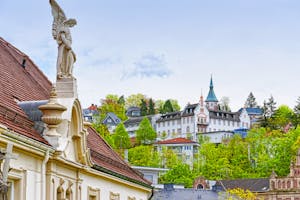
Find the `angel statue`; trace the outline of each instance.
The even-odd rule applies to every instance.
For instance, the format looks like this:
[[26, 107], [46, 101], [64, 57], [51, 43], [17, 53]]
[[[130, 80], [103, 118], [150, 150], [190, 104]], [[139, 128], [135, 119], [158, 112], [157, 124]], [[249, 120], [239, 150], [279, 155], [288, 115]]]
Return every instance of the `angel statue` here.
[[69, 28], [74, 26], [77, 23], [75, 19], [67, 19], [63, 11], [60, 7], [55, 0], [50, 0], [50, 4], [52, 8], [52, 14], [54, 18], [52, 26], [52, 32], [53, 38], [57, 41], [58, 45], [57, 69], [57, 77], [58, 79], [65, 78], [70, 78], [74, 76], [72, 76], [73, 70], [73, 64], [74, 64], [76, 60], [76, 56], [71, 47], [72, 41], [70, 30]]

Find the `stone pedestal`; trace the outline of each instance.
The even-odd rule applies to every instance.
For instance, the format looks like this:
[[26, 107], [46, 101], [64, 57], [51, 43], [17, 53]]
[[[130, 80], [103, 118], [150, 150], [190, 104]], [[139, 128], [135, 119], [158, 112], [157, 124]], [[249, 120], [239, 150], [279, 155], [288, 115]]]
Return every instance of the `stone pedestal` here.
[[56, 84], [56, 89], [57, 97], [60, 98], [78, 98], [77, 87], [77, 82], [75, 78], [59, 78], [61, 79], [57, 79]]

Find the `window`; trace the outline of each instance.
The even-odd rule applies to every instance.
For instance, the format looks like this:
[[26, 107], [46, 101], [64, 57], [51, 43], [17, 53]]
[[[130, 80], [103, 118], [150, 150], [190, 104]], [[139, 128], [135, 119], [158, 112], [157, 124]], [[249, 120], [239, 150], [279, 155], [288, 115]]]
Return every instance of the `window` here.
[[93, 187], [88, 187], [88, 200], [100, 200], [100, 189], [92, 188]]
[[230, 121], [228, 121], [228, 126], [230, 126]]
[[167, 123], [167, 126], [171, 125], [170, 124], [169, 120]]
[[173, 119], [172, 124], [173, 125], [175, 125], [175, 121]]
[[213, 124], [215, 125], [216, 124], [216, 120], [214, 118], [213, 120]]
[[190, 127], [188, 125], [186, 128], [186, 133], [190, 133]]
[[218, 124], [221, 125], [221, 121], [222, 120], [218, 119]]
[[156, 124], [158, 125], [158, 128], [160, 128], [160, 123]]
[[187, 117], [187, 123], [189, 123], [189, 117]]
[[177, 131], [178, 134], [181, 134], [181, 128], [178, 128]]

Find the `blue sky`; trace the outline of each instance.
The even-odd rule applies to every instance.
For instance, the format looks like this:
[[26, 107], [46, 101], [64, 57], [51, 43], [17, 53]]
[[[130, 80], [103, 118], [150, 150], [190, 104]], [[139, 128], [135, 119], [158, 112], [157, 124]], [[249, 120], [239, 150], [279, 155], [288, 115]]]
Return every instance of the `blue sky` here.
[[[177, 99], [182, 107], [189, 102], [194, 103], [198, 101], [202, 90], [205, 98], [208, 92], [210, 75], [213, 75], [216, 96], [220, 99], [224, 96], [229, 97], [231, 106], [234, 111], [243, 105], [248, 95], [252, 90], [259, 104], [273, 95], [278, 104], [286, 104], [293, 107], [300, 93], [300, 18], [300, 0], [293, 0], [189, 0], [185, 1], [173, 0], [130, 0], [124, 1], [118, 0], [88, 0], [84, 1], [58, 0], [68, 18], [76, 18], [78, 24], [71, 29], [73, 41], [73, 48], [77, 56], [74, 73], [78, 81], [79, 98], [84, 108], [92, 103], [99, 104], [99, 100], [109, 93], [127, 96], [131, 94], [142, 93], [155, 99]], [[8, 41], [30, 56], [48, 77], [51, 81], [55, 80], [55, 67], [57, 52], [57, 46], [51, 35], [52, 18], [50, 6], [48, 0], [28, 0], [24, 1], [10, 0], [0, 0], [0, 18], [1, 36]]]

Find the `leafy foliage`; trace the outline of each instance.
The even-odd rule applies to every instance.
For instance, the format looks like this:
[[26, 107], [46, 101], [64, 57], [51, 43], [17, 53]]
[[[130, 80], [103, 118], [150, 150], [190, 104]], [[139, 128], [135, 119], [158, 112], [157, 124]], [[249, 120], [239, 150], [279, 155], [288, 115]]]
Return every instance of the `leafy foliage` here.
[[237, 199], [250, 200], [255, 200], [256, 198], [256, 194], [255, 194], [248, 190], [246, 190], [239, 188], [235, 188], [233, 189], [228, 189], [226, 192], [227, 196], [226, 200], [233, 200]]
[[173, 166], [173, 168], [167, 172], [167, 173], [160, 177], [160, 181], [163, 183], [167, 183], [182, 184], [187, 188], [191, 188], [195, 177], [195, 175], [191, 169], [190, 169], [189, 165], [181, 163], [176, 164], [178, 165]]
[[236, 135], [226, 143], [217, 145], [204, 141], [199, 150], [199, 156], [195, 159], [194, 168], [197, 174], [213, 180], [224, 179], [269, 177], [273, 169], [280, 176], [286, 176], [289, 172], [289, 165], [293, 155], [295, 155], [296, 151], [300, 146], [300, 139], [297, 138], [300, 136], [300, 127], [285, 134], [278, 130], [272, 130], [264, 128], [259, 128], [257, 129], [253, 129], [249, 132], [247, 137], [244, 139]]
[[140, 123], [138, 130], [136, 132], [136, 138], [138, 143], [141, 144], [149, 144], [153, 143], [153, 142], [156, 138], [156, 133], [151, 124], [148, 118], [146, 117], [144, 117], [142, 121]]
[[129, 136], [125, 128], [123, 123], [121, 123], [116, 127], [115, 132], [113, 135], [114, 144], [117, 149], [127, 149], [131, 146]]
[[118, 102], [122, 102], [122, 98], [119, 99], [118, 95], [117, 95], [110, 94], [106, 96], [106, 98], [101, 100], [101, 106], [98, 108], [100, 113], [100, 119], [101, 121], [106, 117], [107, 113], [112, 112], [116, 114], [121, 120], [123, 120], [127, 119], [125, 112], [125, 108], [123, 104], [118, 103]]
[[157, 151], [154, 151], [153, 146], [149, 145], [145, 146], [143, 145], [142, 145], [129, 149], [128, 153], [128, 157], [130, 164], [137, 166], [160, 167], [160, 157]]

